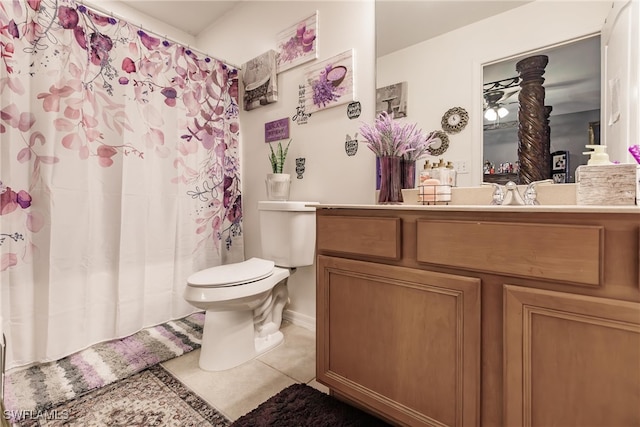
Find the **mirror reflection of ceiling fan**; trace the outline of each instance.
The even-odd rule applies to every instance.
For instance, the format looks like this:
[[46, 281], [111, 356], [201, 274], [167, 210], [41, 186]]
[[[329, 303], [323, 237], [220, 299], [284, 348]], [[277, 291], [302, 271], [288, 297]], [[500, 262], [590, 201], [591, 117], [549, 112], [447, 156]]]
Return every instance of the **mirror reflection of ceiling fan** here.
[[519, 76], [492, 82], [483, 84], [484, 114], [485, 119], [491, 121], [495, 121], [504, 117], [509, 114], [509, 110], [504, 105], [517, 103], [517, 101], [506, 102], [519, 91]]
[[506, 102], [509, 98], [518, 92], [518, 90], [507, 92], [500, 90], [484, 93], [484, 117], [490, 121], [495, 121], [499, 118], [503, 118], [509, 114], [509, 110], [504, 105], [518, 103], [516, 102]]

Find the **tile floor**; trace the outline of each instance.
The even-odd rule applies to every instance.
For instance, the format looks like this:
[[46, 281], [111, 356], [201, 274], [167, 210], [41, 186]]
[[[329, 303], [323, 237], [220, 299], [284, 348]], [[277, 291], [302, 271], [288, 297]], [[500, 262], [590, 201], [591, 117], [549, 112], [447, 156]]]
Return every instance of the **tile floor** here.
[[328, 392], [327, 388], [315, 381], [315, 332], [308, 330], [285, 321], [280, 328], [285, 337], [284, 343], [253, 360], [233, 369], [219, 372], [211, 372], [200, 369], [198, 365], [200, 349], [167, 361], [161, 364], [188, 387], [231, 420], [237, 419], [283, 389], [295, 383], [306, 383], [324, 392]]

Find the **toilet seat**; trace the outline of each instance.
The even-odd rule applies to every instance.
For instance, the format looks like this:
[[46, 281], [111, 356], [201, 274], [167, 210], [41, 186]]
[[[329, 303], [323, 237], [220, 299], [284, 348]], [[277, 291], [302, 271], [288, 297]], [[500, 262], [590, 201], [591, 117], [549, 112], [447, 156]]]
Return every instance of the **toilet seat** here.
[[[288, 269], [277, 267], [273, 267], [272, 273], [265, 277], [233, 285], [221, 286], [216, 286], [200, 285], [188, 283], [185, 288], [184, 295], [185, 299], [191, 304], [199, 308], [207, 309], [205, 306], [210, 303], [216, 301], [220, 302], [238, 300], [239, 303], [244, 304], [243, 298], [253, 298], [265, 292], [270, 292], [277, 283], [289, 277], [290, 273]], [[241, 263], [230, 264], [236, 266]]]
[[234, 286], [241, 285], [260, 280], [271, 276], [274, 272], [275, 262], [254, 257], [248, 260], [236, 263], [217, 266], [202, 270], [195, 273], [188, 277], [187, 282], [189, 286], [212, 288]]

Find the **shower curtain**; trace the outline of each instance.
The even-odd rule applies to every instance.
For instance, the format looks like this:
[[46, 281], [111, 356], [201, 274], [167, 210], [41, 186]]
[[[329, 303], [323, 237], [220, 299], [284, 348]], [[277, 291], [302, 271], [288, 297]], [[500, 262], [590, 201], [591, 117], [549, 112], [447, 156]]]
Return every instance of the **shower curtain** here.
[[198, 269], [243, 260], [242, 219], [239, 158], [238, 69], [122, 21], [69, 1], [15, 0], [0, 2], [0, 273], [2, 325], [7, 339], [7, 365], [11, 367], [57, 359], [101, 341], [125, 336], [144, 328], [197, 311], [182, 299], [187, 276]]

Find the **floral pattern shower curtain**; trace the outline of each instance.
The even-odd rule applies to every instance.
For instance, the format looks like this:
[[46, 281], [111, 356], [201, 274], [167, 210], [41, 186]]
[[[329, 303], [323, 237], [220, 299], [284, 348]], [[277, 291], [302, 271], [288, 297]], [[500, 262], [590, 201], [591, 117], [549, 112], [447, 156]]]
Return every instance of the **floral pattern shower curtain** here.
[[101, 341], [128, 335], [142, 328], [196, 311], [181, 297], [188, 275], [201, 268], [242, 260], [243, 252], [238, 142], [239, 134], [237, 69], [121, 21], [69, 1], [15, 0], [0, 2], [0, 259], [3, 330], [7, 338], [9, 367], [40, 361], [54, 360]]

